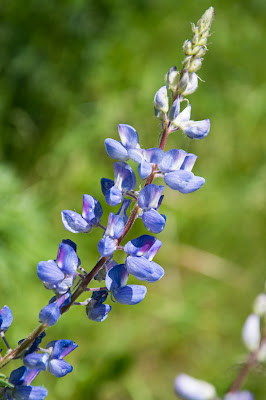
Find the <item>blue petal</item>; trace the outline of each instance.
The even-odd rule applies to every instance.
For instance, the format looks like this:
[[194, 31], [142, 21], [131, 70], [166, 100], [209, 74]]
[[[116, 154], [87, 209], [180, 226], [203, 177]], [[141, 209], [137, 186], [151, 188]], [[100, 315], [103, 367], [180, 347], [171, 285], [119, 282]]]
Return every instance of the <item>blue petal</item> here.
[[127, 270], [126, 269], [124, 264], [120, 264], [113, 267], [107, 272], [105, 282], [107, 289], [112, 291], [113, 290], [122, 287], [120, 286], [125, 286], [127, 282], [129, 274]]
[[152, 265], [154, 269], [154, 271], [150, 276], [146, 278], [146, 281], [151, 283], [155, 282], [159, 280], [163, 277], [165, 272], [163, 268], [155, 262], [151, 261]]
[[175, 390], [178, 396], [185, 400], [211, 400], [216, 399], [217, 395], [214, 386], [204, 381], [198, 380], [185, 374], [179, 374], [175, 380], [175, 385], [174, 383]]
[[119, 215], [115, 215], [111, 212], [108, 217], [108, 221], [107, 226], [105, 233], [106, 236], [109, 236], [115, 239], [118, 239], [122, 234], [124, 230], [124, 225], [123, 218]]
[[128, 285], [114, 290], [113, 294], [115, 299], [120, 303], [122, 304], [133, 305], [137, 304], [143, 300], [147, 292], [147, 288], [145, 286], [139, 285]]
[[24, 366], [22, 366], [12, 371], [9, 378], [9, 382], [14, 385], [21, 385], [26, 384], [26, 385], [31, 383], [36, 377], [39, 374], [40, 370], [35, 370], [37, 369], [31, 370], [31, 369]]
[[149, 277], [154, 273], [154, 268], [153, 264], [144, 257], [142, 256], [138, 257], [132, 256], [128, 256], [126, 260], [126, 267], [127, 271], [138, 279], [141, 280], [145, 280]]
[[72, 276], [67, 276], [61, 281], [56, 284], [55, 288], [51, 288], [54, 289], [60, 294], [63, 294], [67, 292], [70, 287], [72, 287], [75, 279], [75, 275], [70, 275]]
[[132, 126], [125, 124], [119, 124], [118, 127], [119, 136], [120, 136], [122, 144], [126, 147], [127, 150], [137, 148], [139, 145], [139, 137], [137, 132]]
[[154, 99], [154, 107], [159, 110], [165, 113], [167, 113], [169, 106], [169, 100], [167, 94], [167, 86], [162, 86], [156, 93]]
[[111, 309], [111, 306], [109, 305], [103, 304], [101, 305], [96, 307], [90, 308], [92, 307], [86, 307], [86, 311], [89, 319], [94, 320], [92, 321], [100, 322], [104, 321], [107, 317]]
[[172, 172], [166, 174], [164, 178], [165, 182], [168, 186], [174, 190], [177, 190], [182, 193], [189, 193], [193, 192], [197, 190], [204, 184], [205, 180], [204, 178], [195, 176], [192, 172], [183, 170], [181, 170]]
[[224, 400], [254, 400], [254, 397], [252, 393], [244, 390], [245, 391], [240, 391], [232, 393], [227, 393], [223, 399]]
[[114, 181], [110, 179], [104, 178], [102, 178], [101, 181], [101, 187], [103, 195], [106, 196], [110, 188], [114, 186]]
[[112, 254], [116, 249], [116, 243], [114, 239], [108, 236], [104, 237], [98, 242], [98, 250], [100, 254], [104, 257], [106, 257]]
[[128, 149], [128, 153], [130, 158], [131, 159], [137, 163], [141, 163], [143, 161], [144, 157], [144, 150], [142, 149], [130, 149], [129, 151]]
[[41, 354], [37, 353], [33, 353], [28, 355], [23, 359], [23, 361], [24, 365], [29, 368], [34, 369], [46, 370], [47, 369], [48, 361], [50, 357], [51, 356], [47, 353], [43, 353]]
[[92, 196], [85, 194], [83, 196], [83, 206], [82, 217], [91, 225], [97, 225], [100, 221], [103, 214], [103, 210], [101, 205], [99, 201]]
[[37, 274], [39, 278], [42, 282], [47, 283], [52, 285], [57, 283], [64, 279], [64, 274], [61, 270], [57, 265], [55, 261], [51, 260], [47, 261], [48, 262], [43, 261], [39, 262], [37, 266]]
[[59, 246], [56, 262], [59, 267], [60, 269], [61, 267], [62, 272], [69, 275], [72, 275], [76, 273], [79, 262], [77, 255], [73, 247], [65, 243], [61, 242]]
[[170, 109], [169, 114], [169, 120], [171, 121], [175, 119], [178, 115], [180, 112], [180, 97], [179, 95], [173, 103]]
[[146, 186], [141, 190], [141, 191], [138, 198], [138, 204], [141, 208], [145, 210], [145, 209], [156, 208], [158, 205], [159, 200], [162, 193], [164, 189], [164, 186], [158, 186], [154, 184], [150, 184]]
[[151, 149], [144, 150], [144, 157], [147, 162], [154, 164], [159, 164], [163, 158], [164, 154], [163, 150], [162, 150], [158, 148], [149, 148]]
[[124, 161], [128, 160], [128, 154], [127, 150], [120, 142], [110, 138], [107, 138], [104, 143], [106, 152], [110, 158], [117, 160]]
[[115, 186], [120, 190], [124, 192], [130, 190], [134, 190], [134, 189], [136, 185], [136, 177], [133, 170], [132, 169], [129, 165], [123, 162], [116, 162], [118, 163], [114, 163], [114, 176]]
[[154, 208], [149, 210], [145, 211], [141, 217], [145, 226], [150, 232], [155, 233], [159, 233], [164, 229], [165, 225], [165, 217], [157, 212]]
[[46, 388], [39, 386], [16, 386], [14, 390], [14, 396], [16, 400], [42, 400], [46, 398], [48, 394], [48, 392]]
[[11, 324], [13, 320], [13, 316], [10, 308], [6, 305], [0, 310], [0, 330], [3, 330], [5, 333]]
[[73, 233], [86, 233], [90, 231], [91, 230], [91, 226], [81, 215], [74, 211], [68, 210], [63, 210], [61, 213], [63, 225], [64, 225], [65, 229]]
[[188, 121], [181, 124], [180, 123], [180, 127], [182, 130], [189, 138], [194, 139], [201, 139], [205, 138], [208, 134], [210, 130], [210, 122], [209, 118], [201, 121]]
[[176, 149], [171, 149], [165, 153], [163, 158], [159, 165], [159, 169], [163, 172], [169, 172], [174, 171], [180, 169], [181, 166], [184, 161], [187, 154], [188, 153], [181, 149], [180, 150]]
[[116, 215], [120, 215], [123, 219], [124, 224], [125, 226], [128, 220], [127, 210], [132, 200], [124, 198], [121, 206], [119, 210], [116, 214]]
[[59, 307], [56, 301], [53, 303], [49, 304], [42, 309], [39, 314], [39, 318], [40, 322], [49, 324], [48, 325], [48, 326], [52, 326], [53, 325], [57, 322], [61, 315]]
[[191, 153], [187, 154], [184, 160], [180, 169], [185, 169], [183, 170], [191, 171], [197, 159], [197, 156]]
[[149, 163], [144, 160], [144, 161], [141, 162], [138, 167], [138, 172], [142, 180], [146, 178], [150, 175], [152, 171], [152, 167], [150, 163]]
[[71, 352], [79, 346], [76, 343], [71, 340], [62, 339], [60, 340], [51, 341], [46, 345], [46, 349], [51, 349], [52, 347], [52, 351], [51, 355], [52, 359], [62, 359]]
[[114, 186], [110, 189], [109, 189], [105, 197], [106, 202], [111, 206], [115, 206], [121, 203], [122, 199], [122, 194], [121, 190]]
[[124, 246], [124, 250], [127, 254], [135, 256], [143, 256], [149, 260], [150, 261], [151, 261], [163, 243], [155, 237], [153, 236], [147, 235], [143, 235], [130, 241]]
[[108, 296], [108, 291], [106, 290], [100, 290], [98, 291], [93, 291], [91, 298], [91, 300], [90, 304], [93, 304], [93, 307], [95, 307], [99, 306], [105, 302]]
[[58, 359], [54, 359], [50, 361], [48, 367], [50, 373], [59, 378], [64, 376], [71, 372], [72, 372], [73, 368], [69, 363], [64, 360]]

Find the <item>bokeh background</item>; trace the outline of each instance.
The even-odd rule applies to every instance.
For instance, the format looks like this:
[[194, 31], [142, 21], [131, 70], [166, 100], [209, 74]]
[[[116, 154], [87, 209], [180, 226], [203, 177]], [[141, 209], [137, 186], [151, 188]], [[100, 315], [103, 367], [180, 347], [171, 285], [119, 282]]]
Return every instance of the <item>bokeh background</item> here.
[[[135, 400], [174, 400], [173, 383], [176, 374], [183, 372], [214, 383], [220, 395], [227, 389], [245, 358], [245, 350], [241, 340], [241, 328], [252, 307], [255, 296], [264, 289], [265, 271], [265, 253], [266, 95], [265, 69], [266, 5], [264, 0], [213, 1], [155, 0], [102, 0], [18, 1], [2, 0], [0, 7], [0, 239], [1, 303], [10, 305], [14, 315], [14, 322], [7, 336], [13, 346], [36, 327], [39, 312], [52, 295], [41, 286], [36, 274], [37, 261], [56, 258], [58, 243], [65, 237], [76, 241], [83, 268], [90, 269], [98, 258], [96, 247], [102, 233], [96, 230], [91, 235], [74, 235], [64, 230], [60, 215], [61, 209], [75, 209], [81, 211], [83, 193], [91, 194], [104, 203], [99, 184], [101, 177], [113, 178], [112, 162], [105, 153], [103, 143], [106, 137], [118, 138], [117, 123], [129, 123], [139, 131], [142, 147], [154, 147], [158, 141], [158, 121], [153, 116], [153, 95], [164, 83], [164, 75], [173, 64], [180, 68], [183, 59], [182, 44], [190, 35], [190, 22], [196, 22], [209, 5], [215, 6], [216, 14], [210, 46], [199, 75], [206, 83], [200, 83], [198, 91], [190, 97], [193, 120], [210, 118], [212, 126], [209, 136], [204, 141], [192, 141], [181, 135], [171, 136], [166, 148], [182, 148], [199, 156], [193, 172], [206, 178], [206, 184], [194, 194], [182, 195], [167, 188], [162, 210], [168, 217], [166, 228], [160, 237], [164, 244], [155, 260], [165, 268], [166, 276], [155, 284], [148, 284], [148, 293], [144, 302], [132, 307], [114, 304], [112, 312], [104, 323], [88, 321], [83, 308], [72, 309], [55, 327], [49, 329], [46, 341], [62, 338], [73, 339], [80, 347], [66, 359], [74, 365], [73, 373], [59, 380], [47, 373], [41, 374], [36, 383], [48, 387], [50, 399]], [[265, 371], [261, 368], [249, 376], [245, 386], [254, 392], [259, 400], [266, 396]], [[142, 222], [137, 220], [129, 239], [144, 233]], [[104, 204], [106, 222], [109, 208]]]

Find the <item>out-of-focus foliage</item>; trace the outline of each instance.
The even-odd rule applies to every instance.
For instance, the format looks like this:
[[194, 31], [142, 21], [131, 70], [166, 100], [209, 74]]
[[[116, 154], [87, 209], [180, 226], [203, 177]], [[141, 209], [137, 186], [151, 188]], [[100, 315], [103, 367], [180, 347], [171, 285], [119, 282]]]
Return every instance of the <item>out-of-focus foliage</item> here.
[[[199, 75], [205, 81], [191, 98], [193, 120], [210, 118], [212, 126], [208, 138], [201, 141], [192, 141], [180, 135], [170, 137], [169, 142], [199, 155], [194, 172], [206, 178], [206, 183], [198, 192], [182, 196], [167, 189], [162, 212], [168, 215], [168, 223], [160, 238], [165, 243], [155, 260], [165, 268], [166, 276], [155, 286], [149, 283], [147, 297], [142, 304], [132, 307], [115, 304], [107, 320], [101, 325], [88, 320], [83, 309], [73, 309], [53, 328], [48, 330], [48, 341], [61, 338], [73, 339], [80, 347], [69, 359], [74, 368], [73, 376], [60, 379], [41, 373], [37, 383], [48, 387], [50, 399], [154, 400], [175, 398], [172, 388], [175, 375], [181, 371], [216, 384], [219, 394], [225, 391], [236, 373], [245, 353], [240, 337], [242, 325], [250, 311], [253, 299], [263, 288], [265, 277], [265, 206], [266, 142], [265, 127], [266, 79], [265, 70], [266, 4], [264, 0], [213, 1], [141, 0], [100, 0], [22, 1], [2, 0], [0, 7], [0, 155], [0, 191], [1, 303], [10, 305], [15, 320], [7, 335], [12, 346], [35, 328], [40, 308], [47, 304], [49, 296], [36, 276], [37, 261], [55, 258], [59, 242], [68, 237], [76, 242], [83, 267], [88, 269], [94, 265], [98, 257], [97, 246], [101, 233], [96, 231], [89, 235], [72, 235], [63, 228], [60, 216], [61, 209], [74, 209], [81, 211], [83, 193], [91, 194], [104, 203], [99, 184], [101, 176], [112, 178], [112, 162], [104, 152], [103, 140], [107, 137], [118, 138], [117, 123], [132, 124], [139, 132], [142, 146], [151, 147], [157, 144], [158, 123], [153, 116], [153, 95], [162, 84], [164, 75], [173, 64], [181, 67], [183, 41], [191, 36], [189, 22], [196, 21], [210, 4], [215, 7], [214, 34]], [[265, 376], [260, 372], [249, 377], [246, 386], [260, 398], [265, 396]], [[142, 224], [139, 220], [128, 238], [144, 233]]]

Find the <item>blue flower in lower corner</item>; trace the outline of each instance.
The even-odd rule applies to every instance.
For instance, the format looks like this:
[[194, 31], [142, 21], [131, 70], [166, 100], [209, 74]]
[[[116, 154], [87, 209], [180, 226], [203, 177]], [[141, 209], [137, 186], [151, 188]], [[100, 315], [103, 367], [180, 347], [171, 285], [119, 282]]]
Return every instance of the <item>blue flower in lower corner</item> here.
[[24, 366], [12, 371], [8, 382], [14, 385], [14, 389], [8, 389], [13, 397], [9, 397], [9, 399], [22, 400], [42, 400], [46, 398], [48, 394], [48, 390], [43, 387], [37, 386], [30, 386], [31, 382], [36, 378], [40, 371], [40, 369], [31, 369]]

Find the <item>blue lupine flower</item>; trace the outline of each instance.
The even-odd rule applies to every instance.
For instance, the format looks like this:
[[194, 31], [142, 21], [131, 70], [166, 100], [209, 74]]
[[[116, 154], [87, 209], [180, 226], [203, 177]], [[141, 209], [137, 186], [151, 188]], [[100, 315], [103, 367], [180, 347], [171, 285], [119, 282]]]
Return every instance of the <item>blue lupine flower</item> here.
[[169, 106], [169, 101], [167, 93], [167, 87], [166, 85], [162, 87], [156, 92], [154, 99], [154, 104], [155, 116], [158, 118], [160, 118], [161, 114], [164, 114], [168, 112]]
[[141, 191], [138, 197], [138, 205], [142, 210], [142, 214], [139, 215], [142, 219], [145, 226], [148, 230], [154, 233], [160, 233], [164, 229], [166, 217], [163, 215], [159, 214], [157, 210], [160, 205], [161, 195], [164, 189], [164, 186], [158, 186], [154, 184], [151, 184], [144, 187]]
[[67, 362], [62, 359], [66, 356], [76, 348], [79, 346], [71, 340], [58, 340], [56, 341], [52, 341], [48, 343], [46, 347], [51, 353], [50, 359], [48, 364], [48, 368], [50, 372], [55, 376], [59, 378], [64, 376], [72, 371], [73, 367]]
[[0, 310], [0, 331], [6, 332], [9, 327], [13, 321], [13, 316], [10, 308], [6, 305]]
[[125, 226], [128, 220], [127, 210], [132, 200], [124, 198], [121, 206], [119, 210], [116, 214], [116, 215], [120, 215], [123, 219], [124, 224]]
[[124, 247], [124, 251], [129, 255], [134, 256], [142, 256], [146, 257], [149, 261], [151, 261], [162, 245], [162, 242], [155, 237], [153, 236], [147, 235], [143, 235], [130, 241], [126, 243]]
[[252, 393], [244, 390], [245, 391], [240, 391], [232, 393], [227, 393], [223, 399], [224, 400], [254, 400], [254, 397]]
[[30, 354], [29, 354], [23, 358], [23, 362], [26, 367], [33, 369], [46, 370], [48, 365], [48, 363], [50, 356], [48, 353], [38, 353], [34, 352]]
[[52, 260], [44, 261], [39, 262], [37, 266], [37, 274], [40, 279], [43, 283], [46, 288], [51, 289], [59, 293], [65, 293], [73, 284], [76, 276], [77, 270], [78, 265], [79, 267], [80, 261], [74, 249], [75, 245], [72, 241], [72, 245], [63, 242], [60, 243], [56, 261]]
[[125, 264], [120, 264], [113, 267], [107, 272], [106, 277], [106, 287], [112, 292], [113, 296], [118, 302], [122, 304], [133, 305], [137, 304], [143, 300], [147, 292], [147, 287], [140, 285], [126, 285], [129, 274], [124, 265]]
[[191, 106], [189, 103], [187, 106], [181, 113], [180, 110], [180, 95], [174, 102], [170, 110], [169, 115], [172, 122], [171, 126], [181, 129], [189, 138], [194, 139], [202, 139], [207, 136], [210, 130], [210, 120], [208, 119], [197, 121], [190, 120], [191, 110]]
[[83, 206], [82, 215], [81, 215], [74, 211], [68, 210], [63, 210], [61, 214], [62, 216], [62, 221], [65, 228], [71, 232], [76, 233], [87, 233], [91, 231], [93, 227], [100, 223], [101, 218], [103, 214], [102, 207], [98, 200], [93, 197], [89, 195], [85, 194], [83, 197]]
[[[37, 386], [31, 386], [30, 384], [36, 377], [39, 373], [41, 369], [31, 369], [23, 366], [11, 372], [9, 382], [15, 386], [12, 394], [14, 395], [14, 399], [19, 400], [42, 400], [47, 397], [48, 393], [47, 389], [43, 387]], [[13, 397], [9, 397], [12, 399]]]
[[52, 326], [53, 325], [57, 322], [61, 315], [61, 311], [60, 311], [62, 307], [69, 303], [71, 297], [71, 293], [67, 292], [60, 297], [56, 300], [50, 303], [41, 310], [39, 314], [39, 318], [40, 322], [49, 324], [48, 325], [48, 326]]
[[137, 132], [132, 126], [123, 124], [118, 125], [118, 130], [121, 142], [117, 141], [113, 139], [109, 138], [105, 140], [105, 149], [109, 157], [116, 160], [122, 161], [126, 161], [129, 159], [128, 150], [135, 149], [139, 148], [139, 137]]
[[178, 396], [185, 400], [213, 400], [217, 398], [216, 391], [214, 386], [204, 381], [198, 380], [188, 375], [184, 374], [181, 374], [176, 377], [174, 385], [175, 390]]
[[108, 291], [106, 290], [102, 290], [98, 291], [94, 291], [91, 297], [90, 301], [86, 307], [86, 311], [88, 318], [94, 321], [98, 322], [102, 322], [108, 317], [108, 313], [112, 310], [110, 305], [103, 304], [107, 298], [108, 296]]
[[204, 184], [205, 180], [204, 178], [196, 176], [191, 172], [197, 158], [197, 156], [191, 153], [188, 153], [183, 150], [171, 149], [165, 153], [163, 158], [158, 167], [164, 178], [165, 182], [169, 187], [182, 193], [190, 193], [197, 190]]
[[104, 178], [101, 179], [101, 183], [102, 191], [105, 197], [107, 203], [111, 206], [115, 206], [121, 203], [124, 195], [127, 191], [135, 190], [136, 182], [136, 177], [133, 170], [129, 165], [124, 162], [120, 162], [114, 163], [114, 181]]
[[111, 212], [109, 215], [108, 220], [107, 227], [104, 234], [103, 238], [99, 241], [98, 246], [98, 250], [102, 256], [106, 257], [112, 254], [116, 249], [116, 239], [118, 239], [122, 234], [124, 229], [124, 225], [123, 218], [119, 215], [115, 215]]
[[157, 148], [151, 148], [146, 150], [144, 149], [133, 149], [128, 151], [129, 157], [134, 161], [138, 163], [138, 172], [142, 180], [146, 178], [151, 174], [153, 166], [160, 163], [162, 159], [164, 154], [162, 149]]

